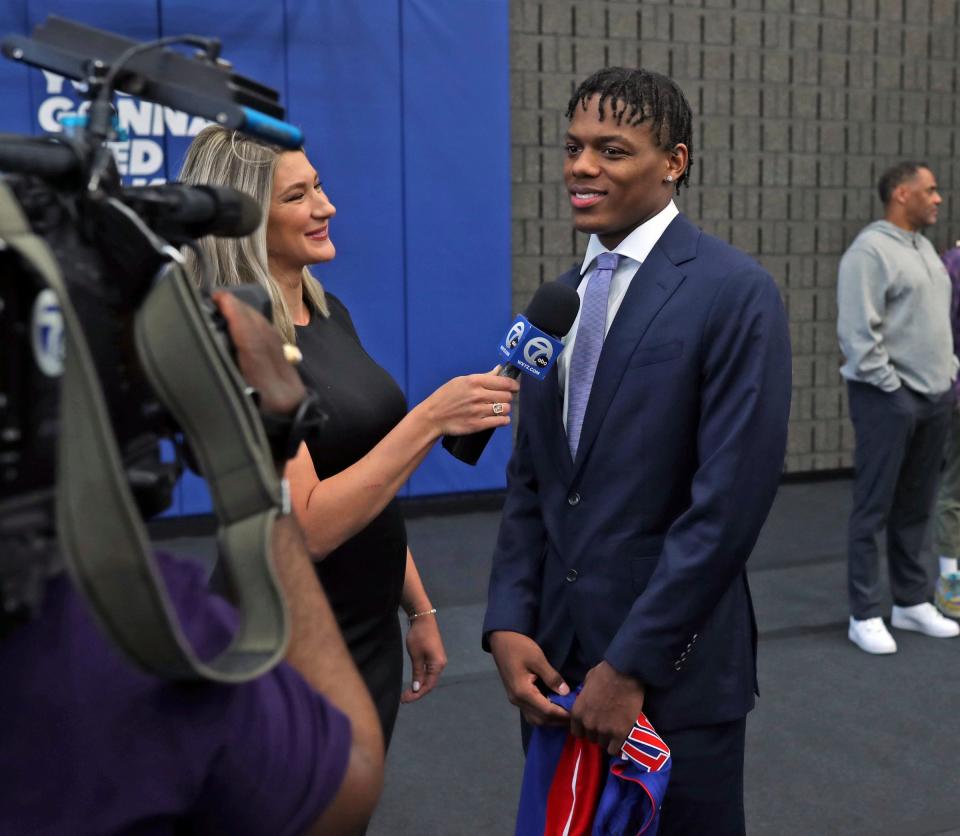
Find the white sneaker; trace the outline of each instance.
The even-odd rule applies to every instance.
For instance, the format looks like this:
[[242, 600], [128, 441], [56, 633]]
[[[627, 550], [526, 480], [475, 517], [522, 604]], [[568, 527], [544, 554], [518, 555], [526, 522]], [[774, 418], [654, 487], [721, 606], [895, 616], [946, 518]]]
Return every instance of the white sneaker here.
[[851, 616], [849, 625], [848, 638], [862, 650], [872, 654], [891, 654], [897, 652], [897, 646], [895, 640], [888, 631], [883, 621], [880, 617], [858, 620]]
[[941, 615], [931, 603], [922, 603], [908, 607], [893, 606], [891, 621], [892, 626], [896, 628], [915, 631], [933, 637], [945, 638], [960, 635], [960, 624]]

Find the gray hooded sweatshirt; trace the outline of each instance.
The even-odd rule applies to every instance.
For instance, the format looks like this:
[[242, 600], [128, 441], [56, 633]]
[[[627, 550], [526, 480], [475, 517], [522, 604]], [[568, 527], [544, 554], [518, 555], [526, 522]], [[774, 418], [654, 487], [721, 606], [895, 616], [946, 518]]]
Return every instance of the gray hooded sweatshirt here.
[[934, 396], [947, 392], [957, 374], [959, 360], [954, 356], [950, 317], [951, 283], [945, 268], [929, 240], [919, 233], [909, 232], [885, 220], [872, 223], [862, 230], [840, 260], [838, 280], [838, 335], [845, 362], [840, 371], [844, 378], [873, 385], [887, 391], [894, 391], [903, 384], [919, 393]]

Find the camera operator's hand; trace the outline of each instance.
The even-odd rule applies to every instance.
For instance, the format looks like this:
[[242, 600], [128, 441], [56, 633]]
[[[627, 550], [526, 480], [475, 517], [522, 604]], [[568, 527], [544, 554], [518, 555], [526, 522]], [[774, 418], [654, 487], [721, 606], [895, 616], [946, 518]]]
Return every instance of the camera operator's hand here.
[[294, 412], [306, 395], [306, 391], [298, 374], [284, 357], [281, 337], [271, 324], [255, 310], [229, 293], [221, 291], [213, 294], [212, 299], [225, 319], [237, 353], [237, 362], [244, 379], [259, 392], [261, 410], [281, 416]]

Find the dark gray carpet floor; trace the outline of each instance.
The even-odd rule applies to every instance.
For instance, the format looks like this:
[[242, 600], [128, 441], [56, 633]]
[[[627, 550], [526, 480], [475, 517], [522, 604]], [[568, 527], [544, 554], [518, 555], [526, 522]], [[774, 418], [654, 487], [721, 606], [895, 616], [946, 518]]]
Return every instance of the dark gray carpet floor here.
[[[924, 836], [960, 834], [960, 639], [938, 640], [896, 632], [900, 652], [888, 657], [869, 657], [847, 641], [844, 540], [851, 485], [845, 480], [783, 485], [749, 566], [760, 630], [760, 702], [748, 721], [746, 796], [748, 831], [752, 836]], [[516, 713], [504, 698], [496, 671], [479, 644], [489, 558], [496, 533], [496, 512], [417, 518], [409, 522], [410, 543], [441, 618], [450, 663], [439, 688], [420, 703], [402, 707], [388, 761], [386, 789], [368, 836], [495, 836], [512, 833], [522, 762]]]

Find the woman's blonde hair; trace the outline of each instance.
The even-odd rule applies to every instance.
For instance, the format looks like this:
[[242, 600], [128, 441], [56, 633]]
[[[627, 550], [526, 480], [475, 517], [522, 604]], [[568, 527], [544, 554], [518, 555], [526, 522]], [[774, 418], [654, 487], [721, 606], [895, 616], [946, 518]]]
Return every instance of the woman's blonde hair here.
[[[255, 282], [267, 289], [272, 301], [274, 324], [288, 342], [295, 343], [295, 330], [292, 317], [277, 283], [269, 273], [267, 253], [266, 230], [276, 169], [284, 149], [262, 143], [216, 125], [212, 125], [203, 129], [194, 139], [187, 151], [179, 176], [181, 181], [195, 185], [230, 186], [251, 196], [261, 207], [263, 221], [254, 233], [242, 238], [229, 238], [206, 236], [197, 242], [208, 261], [214, 285], [234, 285]], [[303, 272], [303, 292], [312, 309], [326, 317], [329, 313], [323, 288], [305, 266]], [[187, 267], [197, 279], [202, 275], [197, 255], [191, 251], [186, 252]]]

